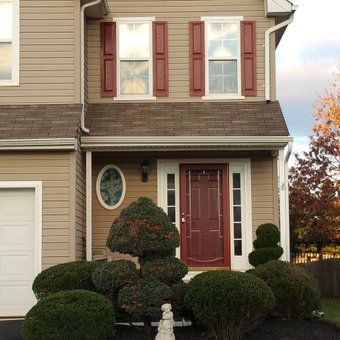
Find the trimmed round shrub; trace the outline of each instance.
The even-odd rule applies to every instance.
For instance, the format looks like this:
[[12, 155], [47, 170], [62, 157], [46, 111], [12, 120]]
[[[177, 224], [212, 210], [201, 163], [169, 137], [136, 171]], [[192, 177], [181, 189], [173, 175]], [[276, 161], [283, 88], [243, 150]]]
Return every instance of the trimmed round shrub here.
[[160, 311], [161, 305], [166, 302], [170, 301], [172, 293], [171, 288], [165, 284], [156, 280], [144, 279], [140, 279], [134, 284], [126, 287], [119, 291], [118, 298], [118, 303], [120, 307], [136, 318], [142, 318], [142, 319], [155, 317], [159, 317], [161, 312]]
[[94, 271], [92, 275], [92, 279], [97, 291], [104, 293], [116, 293], [120, 289], [131, 283], [135, 282], [138, 278], [138, 273], [135, 265], [132, 261], [126, 260], [117, 260], [108, 262], [99, 267]]
[[253, 244], [255, 249], [267, 247], [272, 247], [276, 245], [280, 240], [280, 232], [277, 226], [273, 224], [268, 223], [266, 224], [259, 225], [256, 231], [257, 238], [254, 242]]
[[141, 273], [143, 278], [147, 278], [156, 279], [168, 285], [172, 285], [181, 281], [184, 276], [188, 273], [188, 268], [186, 264], [178, 258], [172, 257], [167, 258], [154, 260], [145, 263], [142, 267]]
[[275, 305], [275, 298], [269, 287], [261, 280], [251, 275], [244, 273], [232, 271], [221, 270], [216, 271], [205, 272], [194, 277], [188, 284], [186, 299], [188, 305], [192, 310], [198, 322], [205, 326], [214, 334], [216, 339], [223, 340], [236, 340], [240, 338], [242, 334], [256, 326], [261, 320]]
[[52, 294], [39, 302], [27, 313], [23, 328], [23, 335], [25, 340], [35, 340], [39, 339], [60, 340], [70, 339], [75, 340], [93, 340], [105, 338], [114, 335], [115, 315], [113, 305], [108, 300], [98, 293], [82, 290], [69, 291]]
[[253, 251], [248, 255], [249, 261], [249, 262], [252, 266], [257, 267], [257, 266], [268, 262], [272, 260], [276, 260], [280, 258], [282, 256], [283, 252], [283, 248], [279, 246], [271, 246], [273, 247], [260, 248], [256, 249]]
[[33, 283], [32, 289], [37, 298], [41, 299], [46, 297], [50, 294], [62, 291], [81, 289], [94, 291], [95, 287], [92, 281], [92, 274], [95, 269], [103, 264], [99, 262], [81, 261], [71, 262], [56, 265], [44, 270], [36, 277]]
[[157, 258], [172, 251], [179, 246], [179, 234], [177, 228], [173, 225], [164, 211], [160, 208], [149, 198], [141, 197], [129, 206], [122, 210], [119, 217], [113, 222], [108, 239], [107, 244], [108, 248], [112, 251], [128, 254], [139, 257], [150, 256], [157, 253]]
[[320, 307], [320, 293], [318, 287], [317, 281], [308, 274], [304, 269], [289, 263], [281, 261], [271, 261], [259, 266], [251, 271], [251, 275], [254, 275], [266, 282], [273, 292], [276, 299], [276, 305], [274, 313], [280, 317], [290, 319], [294, 317], [297, 318], [312, 317], [312, 312]]

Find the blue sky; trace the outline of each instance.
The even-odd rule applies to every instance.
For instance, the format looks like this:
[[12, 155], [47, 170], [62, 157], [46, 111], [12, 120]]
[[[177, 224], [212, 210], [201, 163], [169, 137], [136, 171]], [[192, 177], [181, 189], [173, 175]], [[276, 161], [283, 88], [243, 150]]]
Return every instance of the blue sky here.
[[290, 132], [294, 137], [294, 153], [306, 149], [308, 142], [307, 136], [310, 132], [312, 125], [313, 103], [329, 88], [335, 73], [340, 72], [340, 0], [293, 0], [294, 4], [299, 6], [294, 21], [287, 29], [277, 49], [277, 95], [283, 109]]

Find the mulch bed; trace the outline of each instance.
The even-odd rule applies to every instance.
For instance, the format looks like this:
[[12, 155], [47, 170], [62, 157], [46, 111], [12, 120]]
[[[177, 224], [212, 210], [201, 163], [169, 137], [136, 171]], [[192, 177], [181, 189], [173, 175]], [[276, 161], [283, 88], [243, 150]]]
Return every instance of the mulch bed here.
[[[323, 321], [313, 320], [309, 321], [305, 320], [290, 320], [268, 319], [257, 329], [248, 334], [244, 339], [247, 340], [340, 340], [340, 329], [333, 325]], [[141, 330], [133, 327], [127, 326], [116, 325], [116, 334], [113, 340], [139, 340], [154, 339], [156, 332], [149, 337], [145, 336]], [[211, 339], [208, 333], [202, 329], [194, 327], [176, 327], [175, 332], [176, 340], [207, 340]]]

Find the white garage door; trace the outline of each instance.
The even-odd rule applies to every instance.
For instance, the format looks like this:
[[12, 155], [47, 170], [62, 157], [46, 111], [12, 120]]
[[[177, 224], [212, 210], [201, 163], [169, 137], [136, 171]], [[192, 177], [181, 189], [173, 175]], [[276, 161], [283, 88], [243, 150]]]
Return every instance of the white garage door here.
[[37, 231], [35, 217], [35, 192], [33, 188], [17, 189], [0, 189], [0, 317], [24, 316], [27, 312], [35, 303], [35, 299], [31, 289], [34, 278], [36, 274], [36, 235]]

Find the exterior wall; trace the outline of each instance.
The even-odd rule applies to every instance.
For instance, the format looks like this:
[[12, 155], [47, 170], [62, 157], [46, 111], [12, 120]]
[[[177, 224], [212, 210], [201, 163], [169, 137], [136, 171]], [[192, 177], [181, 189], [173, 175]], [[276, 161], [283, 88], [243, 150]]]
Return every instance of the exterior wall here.
[[[248, 97], [244, 100], [264, 100], [264, 36], [266, 29], [274, 25], [274, 19], [264, 18], [264, 0], [258, 0], [208, 0], [191, 0], [181, 1], [175, 0], [159, 1], [155, 0], [143, 1], [136, 0], [120, 1], [109, 0], [110, 13], [105, 20], [109, 20], [116, 17], [146, 17], [155, 16], [157, 20], [166, 20], [169, 24], [169, 97], [156, 99], [160, 101], [201, 101], [201, 97], [189, 97], [189, 21], [200, 20], [201, 16], [243, 16], [245, 20], [255, 20], [257, 36], [257, 97]], [[100, 89], [100, 27], [99, 20], [89, 20], [88, 26], [89, 62], [89, 99], [90, 103], [105, 102], [112, 102], [112, 98], [101, 98]], [[275, 94], [275, 65], [274, 45], [272, 42], [272, 93]]]
[[79, 13], [80, 1], [68, 0], [59, 1], [51, 0], [20, 0], [20, 86], [0, 87], [0, 104], [47, 103], [70, 103], [79, 102], [79, 25]]
[[42, 197], [43, 201], [42, 218], [42, 263], [43, 269], [59, 263], [75, 260], [75, 228], [74, 224], [75, 210], [74, 189], [75, 177], [72, 170], [75, 169], [74, 157], [74, 153], [66, 152], [0, 152], [0, 181], [42, 181], [43, 190]]
[[[93, 189], [93, 250], [94, 255], [103, 255], [108, 234], [111, 225], [113, 221], [119, 214], [122, 209], [141, 196], [146, 196], [152, 198], [156, 203], [157, 199], [157, 158], [164, 159], [177, 158], [181, 159], [190, 158], [202, 159], [217, 158], [251, 158], [251, 177], [253, 234], [261, 223], [269, 222], [278, 224], [277, 211], [277, 181], [276, 166], [276, 159], [271, 158], [270, 154], [265, 152], [250, 153], [215, 153], [211, 152], [207, 153], [200, 152], [182, 153], [154, 153], [145, 155], [132, 153], [99, 153], [93, 152], [93, 177], [92, 181]], [[96, 182], [99, 171], [108, 164], [113, 164], [119, 167], [124, 174], [127, 186], [125, 199], [120, 207], [114, 210], [105, 209], [98, 200], [96, 192]], [[141, 182], [140, 165], [146, 158], [149, 162], [150, 168], [149, 180], [145, 183]]]

